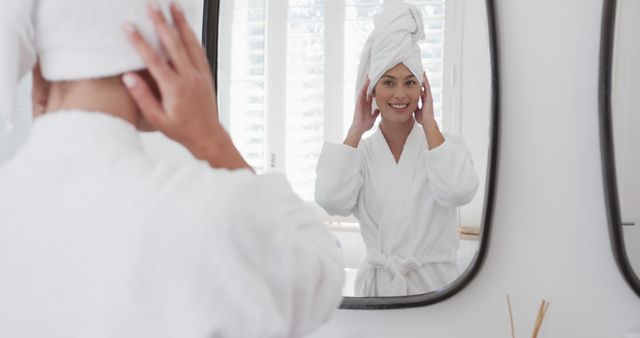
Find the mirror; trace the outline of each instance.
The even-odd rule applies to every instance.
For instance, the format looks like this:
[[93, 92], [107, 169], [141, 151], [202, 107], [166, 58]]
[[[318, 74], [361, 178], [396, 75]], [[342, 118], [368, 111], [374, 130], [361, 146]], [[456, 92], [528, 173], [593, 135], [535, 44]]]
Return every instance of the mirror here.
[[640, 297], [640, 203], [640, 152], [636, 149], [640, 141], [640, 134], [636, 131], [640, 123], [640, 98], [637, 94], [640, 90], [640, 16], [640, 3], [632, 0], [605, 1], [603, 22], [601, 70], [601, 124], [603, 152], [603, 161], [613, 249], [625, 278]]
[[[420, 11], [426, 38], [418, 42], [420, 60], [429, 80], [437, 129], [443, 133], [444, 143], [429, 150], [426, 129], [416, 122], [404, 131], [405, 143], [394, 153], [385, 135], [385, 109], [372, 128], [360, 137], [358, 148], [343, 144], [352, 125], [356, 100], [356, 81], [361, 52], [367, 38], [374, 30], [374, 17], [383, 10], [383, 0], [298, 0], [280, 1], [258, 0], [219, 0], [216, 66], [220, 117], [240, 151], [257, 172], [277, 171], [285, 173], [294, 189], [302, 199], [314, 204], [341, 247], [346, 273], [343, 308], [386, 308], [423, 305], [447, 298], [463, 287], [476, 273], [484, 253], [492, 208], [497, 136], [497, 76], [492, 1], [434, 0], [406, 0]], [[322, 206], [317, 188], [327, 184], [338, 187], [362, 180], [348, 195], [354, 205], [338, 212]], [[342, 158], [364, 158], [366, 144], [382, 159], [349, 171], [356, 174], [347, 179], [339, 173], [347, 167]], [[349, 154], [342, 157], [324, 154], [330, 147]], [[340, 195], [339, 191], [325, 190], [325, 203]], [[323, 181], [322, 167], [334, 172]], [[447, 163], [436, 159], [438, 154], [454, 159]], [[459, 194], [457, 200], [447, 199], [456, 188]], [[443, 176], [430, 172], [439, 164]], [[354, 160], [351, 165], [361, 165], [361, 160]], [[402, 154], [397, 163], [394, 156]], [[374, 95], [382, 96], [377, 88]]]

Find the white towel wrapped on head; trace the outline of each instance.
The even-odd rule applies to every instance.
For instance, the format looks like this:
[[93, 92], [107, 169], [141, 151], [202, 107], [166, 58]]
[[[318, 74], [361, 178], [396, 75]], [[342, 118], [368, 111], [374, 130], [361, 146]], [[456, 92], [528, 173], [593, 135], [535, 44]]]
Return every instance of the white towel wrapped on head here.
[[[0, 77], [0, 120], [10, 128], [15, 117], [16, 109], [16, 91], [19, 80], [34, 67], [36, 60], [40, 60], [42, 74], [45, 79], [51, 81], [77, 80], [112, 76], [127, 72], [145, 68], [145, 64], [127, 40], [122, 30], [123, 23], [129, 22], [135, 25], [149, 43], [164, 55], [145, 7], [148, 0], [0, 0]], [[168, 13], [168, 0], [158, 0], [160, 7]]]
[[417, 42], [425, 39], [423, 18], [421, 12], [416, 6], [406, 3], [402, 0], [385, 0], [382, 11], [375, 16], [374, 21], [375, 28], [366, 41], [362, 51], [356, 84], [356, 96], [360, 91], [367, 77], [371, 80], [367, 93], [371, 93], [376, 84], [386, 71], [401, 63], [405, 65], [416, 77], [421, 85], [423, 80], [423, 69], [420, 49]]

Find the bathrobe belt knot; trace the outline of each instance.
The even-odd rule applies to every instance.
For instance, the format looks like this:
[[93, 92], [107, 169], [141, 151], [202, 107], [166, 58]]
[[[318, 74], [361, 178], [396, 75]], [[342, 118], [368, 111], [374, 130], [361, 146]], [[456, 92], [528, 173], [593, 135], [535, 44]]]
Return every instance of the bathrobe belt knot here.
[[392, 278], [389, 288], [385, 290], [378, 289], [378, 296], [395, 296], [407, 294], [407, 276], [409, 272], [419, 269], [422, 265], [441, 263], [455, 263], [455, 252], [448, 252], [426, 256], [406, 257], [393, 254], [387, 255], [376, 249], [371, 249], [368, 252], [358, 274], [358, 279], [363, 279], [363, 283], [356, 282], [356, 285], [361, 285], [360, 290], [356, 290], [357, 295], [359, 291], [362, 294], [371, 294], [371, 290], [375, 290], [375, 270], [386, 270], [391, 274]]

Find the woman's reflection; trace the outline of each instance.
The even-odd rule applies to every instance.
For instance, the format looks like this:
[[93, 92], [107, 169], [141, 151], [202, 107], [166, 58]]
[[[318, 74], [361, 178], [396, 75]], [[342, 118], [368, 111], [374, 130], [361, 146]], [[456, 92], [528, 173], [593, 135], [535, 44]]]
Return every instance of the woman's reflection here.
[[[369, 37], [362, 52], [357, 84], [360, 89], [352, 124], [343, 144], [325, 143], [317, 165], [316, 200], [329, 214], [347, 216], [352, 214], [359, 220], [361, 232], [367, 249], [367, 255], [359, 267], [355, 285], [355, 296], [400, 296], [430, 292], [451, 283], [459, 274], [456, 264], [457, 236], [457, 207], [469, 203], [475, 195], [478, 185], [478, 177], [473, 167], [470, 153], [461, 137], [440, 131], [435, 119], [429, 83], [423, 72], [420, 50], [416, 42], [424, 39], [423, 20], [419, 9], [401, 1], [387, 1], [382, 12], [374, 18], [375, 28]], [[373, 127], [378, 114], [381, 118], [379, 126], [369, 138], [362, 139], [362, 135]]]

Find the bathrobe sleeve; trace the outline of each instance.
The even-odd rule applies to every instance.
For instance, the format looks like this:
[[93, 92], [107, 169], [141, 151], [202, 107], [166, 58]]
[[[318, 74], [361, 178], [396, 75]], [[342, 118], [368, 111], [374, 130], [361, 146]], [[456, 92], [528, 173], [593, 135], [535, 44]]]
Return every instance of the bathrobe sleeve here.
[[317, 177], [315, 185], [315, 198], [317, 203], [329, 214], [334, 215], [347, 216], [351, 215], [356, 204], [358, 196], [364, 182], [362, 174], [362, 156], [359, 150], [349, 146], [335, 143], [325, 142], [320, 155], [316, 169]]
[[237, 203], [242, 207], [235, 208], [236, 218], [242, 220], [240, 224], [250, 224], [244, 241], [239, 244], [240, 252], [247, 252], [252, 258], [246, 261], [255, 263], [251, 270], [254, 274], [261, 270], [265, 275], [266, 286], [270, 295], [265, 302], [261, 292], [252, 301], [255, 305], [262, 304], [254, 310], [268, 329], [261, 332], [262, 336], [270, 336], [267, 331], [278, 337], [300, 337], [306, 335], [328, 320], [337, 309], [342, 298], [342, 290], [344, 279], [343, 265], [335, 241], [313, 207], [299, 198], [292, 190], [284, 175], [272, 173], [259, 176], [249, 180], [238, 192]]
[[34, 38], [34, 30], [31, 18], [35, 0], [1, 0], [0, 5], [0, 50], [3, 50], [0, 54], [0, 123], [11, 125], [13, 121], [13, 117], [16, 109], [15, 105], [18, 81], [35, 65], [36, 57]]
[[425, 165], [428, 177], [428, 185], [438, 203], [447, 207], [460, 206], [469, 203], [473, 198], [477, 190], [479, 181], [477, 174], [474, 169], [471, 155], [462, 137], [450, 134], [446, 134], [444, 143], [434, 149], [428, 150], [425, 157], [426, 163]]

